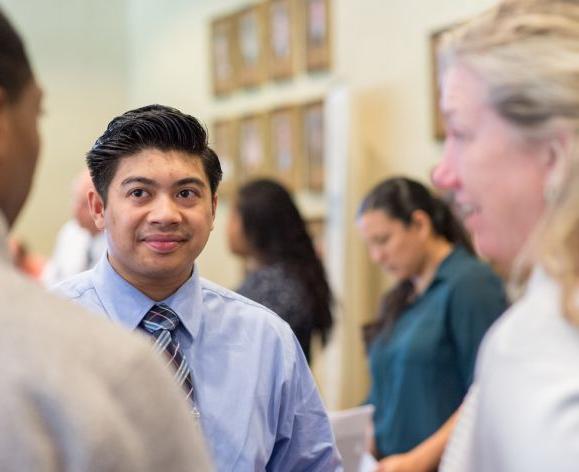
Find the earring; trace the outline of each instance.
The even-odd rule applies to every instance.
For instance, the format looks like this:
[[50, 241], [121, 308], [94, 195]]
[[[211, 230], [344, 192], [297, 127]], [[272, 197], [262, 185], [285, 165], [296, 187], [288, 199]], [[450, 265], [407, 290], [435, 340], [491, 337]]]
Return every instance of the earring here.
[[560, 192], [555, 183], [550, 179], [546, 183], [543, 190], [543, 194], [544, 202], [548, 205], [553, 205], [558, 199]]
[[562, 146], [557, 140], [553, 140], [550, 145], [551, 151], [551, 157], [553, 158], [551, 171], [545, 182], [543, 190], [543, 197], [546, 204], [551, 206], [559, 200], [561, 192], [565, 182], [567, 167], [566, 155]]

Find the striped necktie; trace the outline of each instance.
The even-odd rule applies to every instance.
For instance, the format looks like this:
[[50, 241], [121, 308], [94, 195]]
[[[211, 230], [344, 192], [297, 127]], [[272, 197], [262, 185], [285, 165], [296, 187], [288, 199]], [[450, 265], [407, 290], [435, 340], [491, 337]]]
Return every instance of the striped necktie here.
[[164, 353], [169, 359], [175, 370], [175, 379], [179, 385], [183, 387], [186, 393], [187, 398], [190, 399], [193, 405], [193, 413], [197, 418], [199, 415], [196, 402], [194, 389], [191, 372], [187, 362], [181, 351], [180, 344], [173, 335], [174, 330], [178, 327], [180, 321], [176, 313], [165, 304], [155, 304], [147, 313], [139, 325], [140, 328], [152, 335], [155, 339], [155, 351]]

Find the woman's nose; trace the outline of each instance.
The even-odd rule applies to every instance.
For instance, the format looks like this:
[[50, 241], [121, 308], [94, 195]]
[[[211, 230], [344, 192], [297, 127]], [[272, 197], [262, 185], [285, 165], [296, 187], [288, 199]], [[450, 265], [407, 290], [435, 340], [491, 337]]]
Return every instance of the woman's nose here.
[[433, 168], [430, 174], [431, 182], [437, 187], [441, 189], [451, 190], [456, 189], [458, 182], [458, 177], [451, 159], [444, 153], [438, 165]]

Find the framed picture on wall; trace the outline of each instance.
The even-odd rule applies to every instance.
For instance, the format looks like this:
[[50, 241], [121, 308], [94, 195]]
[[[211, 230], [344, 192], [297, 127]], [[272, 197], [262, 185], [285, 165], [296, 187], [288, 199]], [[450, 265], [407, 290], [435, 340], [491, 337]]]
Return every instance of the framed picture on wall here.
[[300, 185], [301, 164], [300, 155], [300, 133], [298, 109], [294, 107], [287, 107], [274, 110], [270, 113], [268, 122], [270, 151], [273, 175], [277, 178], [291, 190], [296, 190]]
[[306, 61], [307, 69], [311, 71], [329, 69], [331, 61], [330, 53], [331, 49], [330, 41], [331, 37], [330, 24], [330, 0], [302, 0], [305, 4], [305, 31]]
[[443, 140], [445, 136], [443, 121], [439, 106], [440, 98], [440, 93], [438, 83], [438, 78], [439, 70], [437, 56], [437, 48], [442, 35], [446, 29], [442, 29], [432, 33], [430, 37], [430, 55], [432, 76], [431, 78], [432, 100], [432, 111], [433, 135], [436, 140]]
[[239, 83], [243, 86], [249, 87], [257, 85], [264, 80], [266, 73], [265, 65], [266, 58], [265, 47], [266, 35], [265, 8], [263, 4], [258, 4], [247, 8], [235, 14], [236, 34], [235, 40]]
[[234, 21], [232, 16], [226, 16], [214, 20], [211, 24], [211, 52], [213, 87], [214, 95], [223, 95], [235, 89], [236, 85], [236, 70], [233, 44], [234, 36]]
[[431, 111], [433, 127], [433, 137], [438, 140], [444, 140], [445, 138], [444, 120], [440, 111], [440, 91], [438, 81], [439, 71], [439, 67], [437, 55], [437, 50], [441, 39], [444, 33], [459, 25], [456, 23], [435, 31], [431, 34], [429, 39], [430, 47], [431, 79], [432, 111]]
[[237, 147], [236, 143], [237, 135], [237, 123], [233, 120], [220, 120], [213, 123], [213, 132], [211, 142], [211, 146], [218, 155], [223, 173], [222, 181], [219, 186], [219, 194], [221, 197], [228, 198], [232, 195], [236, 185], [236, 178], [238, 165], [237, 162]]
[[304, 173], [307, 188], [314, 192], [323, 192], [325, 187], [325, 170], [324, 151], [325, 130], [323, 108], [323, 101], [316, 101], [302, 106], [302, 133], [303, 137], [302, 142]]
[[266, 123], [266, 116], [262, 114], [258, 114], [243, 117], [239, 122], [238, 133], [239, 178], [243, 181], [253, 178], [266, 176], [271, 174], [271, 168], [269, 161], [267, 150]]
[[294, 43], [295, 19], [294, 2], [291, 0], [272, 0], [267, 3], [267, 44], [268, 74], [270, 78], [277, 79], [281, 79], [291, 77], [294, 71]]

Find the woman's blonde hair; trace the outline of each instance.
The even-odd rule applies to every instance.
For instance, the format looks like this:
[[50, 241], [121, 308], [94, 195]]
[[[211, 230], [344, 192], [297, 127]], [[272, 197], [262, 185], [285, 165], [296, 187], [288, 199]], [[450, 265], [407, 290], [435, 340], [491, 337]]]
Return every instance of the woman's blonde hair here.
[[[528, 140], [551, 140], [553, 152], [558, 156], [563, 170], [555, 180], [546, 183], [545, 199], [549, 206], [546, 216], [532, 238], [531, 254], [561, 285], [563, 292], [563, 310], [567, 318], [575, 324], [579, 324], [579, 149], [577, 145], [579, 134], [579, 0], [504, 0], [490, 10], [448, 32], [443, 38], [439, 52], [442, 73], [454, 63], [459, 63], [476, 73], [488, 85], [488, 100], [497, 113], [517, 128]], [[568, 146], [557, 146], [557, 138], [568, 135], [572, 138]]]

